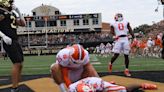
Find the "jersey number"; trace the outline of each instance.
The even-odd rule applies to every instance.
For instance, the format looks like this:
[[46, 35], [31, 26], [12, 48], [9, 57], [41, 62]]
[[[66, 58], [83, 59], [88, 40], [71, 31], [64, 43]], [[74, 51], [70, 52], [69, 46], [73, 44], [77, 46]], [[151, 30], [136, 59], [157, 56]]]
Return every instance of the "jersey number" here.
[[121, 31], [124, 30], [124, 24], [123, 23], [119, 23], [118, 25], [118, 29]]
[[10, 16], [10, 19], [12, 19], [11, 28], [15, 28], [16, 30], [16, 25], [15, 24], [16, 18], [14, 16]]

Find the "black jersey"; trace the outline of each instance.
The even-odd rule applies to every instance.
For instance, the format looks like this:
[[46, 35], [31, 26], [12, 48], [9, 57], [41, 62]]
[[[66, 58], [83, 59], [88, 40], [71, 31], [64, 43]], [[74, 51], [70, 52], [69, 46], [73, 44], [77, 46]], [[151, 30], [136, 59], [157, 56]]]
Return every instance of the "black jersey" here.
[[162, 43], [164, 49], [164, 33], [162, 37]]
[[16, 15], [12, 12], [7, 11], [6, 9], [0, 8], [0, 31], [2, 32], [7, 36], [14, 40], [14, 39], [17, 40], [17, 34], [16, 29], [17, 31], [16, 20]]

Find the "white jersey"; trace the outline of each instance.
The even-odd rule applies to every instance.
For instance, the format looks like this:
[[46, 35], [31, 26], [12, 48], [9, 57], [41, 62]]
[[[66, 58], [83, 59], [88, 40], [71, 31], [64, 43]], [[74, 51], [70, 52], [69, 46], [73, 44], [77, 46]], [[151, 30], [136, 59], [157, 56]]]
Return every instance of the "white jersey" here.
[[69, 79], [73, 82], [78, 81], [80, 78], [81, 80], [81, 74], [82, 74], [84, 69], [83, 66], [89, 63], [89, 55], [88, 51], [84, 50], [85, 51], [85, 55], [83, 61], [84, 59], [84, 62], [79, 64], [76, 64], [72, 62], [69, 53], [70, 55], [71, 48], [69, 47], [67, 48], [63, 48], [65, 49], [60, 50], [56, 56], [56, 63], [64, 67], [68, 68], [68, 75]]
[[122, 92], [126, 92], [126, 88], [122, 86], [117, 86], [119, 85], [112, 84], [101, 79], [102, 78], [94, 77], [89, 77], [85, 78], [74, 83], [69, 86], [69, 92], [76, 92], [76, 88], [78, 84], [82, 82], [86, 84], [93, 85], [95, 92], [100, 91], [100, 92], [105, 91], [105, 92], [109, 91], [113, 91], [120, 92], [121, 91]]
[[66, 67], [72, 69], [80, 68], [81, 67], [89, 62], [89, 55], [88, 51], [84, 50], [85, 52], [84, 62], [81, 64], [76, 64], [71, 61], [70, 57], [69, 53], [70, 55], [70, 52], [71, 48], [67, 47], [69, 48], [65, 48], [61, 50], [60, 50], [56, 56], [56, 63], [59, 63], [61, 66]]
[[116, 38], [117, 37], [121, 35], [127, 35], [129, 31], [127, 27], [128, 23], [127, 21], [117, 21], [111, 25], [114, 27], [115, 33]]
[[98, 46], [96, 46], [96, 53], [99, 53], [100, 51], [100, 47]]
[[129, 55], [130, 49], [130, 45], [129, 47], [130, 43], [129, 45], [128, 34], [129, 31], [128, 26], [128, 22], [123, 20], [124, 21], [117, 21], [111, 25], [114, 27], [114, 32], [117, 39], [115, 40], [115, 44], [112, 50], [112, 52], [117, 53], [123, 53], [127, 55]]
[[150, 47], [151, 47], [155, 44], [154, 43], [152, 40], [148, 40], [147, 42], [147, 46]]

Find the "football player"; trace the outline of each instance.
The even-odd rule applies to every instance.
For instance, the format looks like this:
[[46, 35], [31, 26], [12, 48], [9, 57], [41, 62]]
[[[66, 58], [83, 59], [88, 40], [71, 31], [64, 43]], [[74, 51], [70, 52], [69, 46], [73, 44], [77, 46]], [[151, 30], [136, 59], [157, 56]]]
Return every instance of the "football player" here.
[[71, 46], [63, 49], [58, 52], [56, 56], [56, 61], [55, 63], [51, 65], [51, 71], [52, 77], [54, 80], [59, 86], [62, 92], [67, 92], [67, 87], [68, 89], [69, 85], [83, 78], [88, 77], [94, 76], [95, 77], [99, 77], [96, 71], [92, 65], [91, 64], [89, 59], [89, 55], [88, 51], [83, 48], [80, 44], [75, 44]]
[[[12, 71], [12, 79], [11, 77], [12, 83], [12, 87], [11, 92], [17, 92], [19, 91], [18, 86], [19, 81], [21, 76], [22, 65], [23, 59], [23, 53], [21, 48], [17, 40], [18, 40], [17, 33], [17, 26], [25, 26], [25, 21], [18, 8], [14, 5], [14, 1], [12, 0], [0, 0], [0, 37], [2, 37], [3, 41], [3, 46], [6, 52], [10, 58], [13, 64]], [[15, 13], [13, 12], [14, 10], [15, 12]], [[20, 16], [15, 16], [18, 15]], [[15, 14], [16, 13], [18, 14]]]
[[114, 55], [111, 59], [110, 63], [109, 64], [109, 72], [113, 71], [112, 70], [112, 65], [114, 61], [118, 58], [119, 54], [123, 52], [125, 60], [125, 67], [126, 67], [124, 72], [126, 76], [131, 76], [131, 74], [130, 74], [128, 69], [129, 65], [129, 58], [130, 46], [128, 38], [128, 31], [131, 35], [133, 39], [134, 37], [134, 33], [133, 35], [132, 29], [129, 22], [128, 22], [123, 19], [123, 15], [121, 13], [117, 13], [114, 18], [115, 20], [116, 21], [112, 24], [111, 25], [111, 33], [114, 35], [115, 39], [115, 43], [113, 48], [112, 51], [114, 54]]
[[140, 88], [144, 90], [144, 89], [149, 90], [156, 90], [157, 88], [157, 86], [155, 84], [145, 83], [140, 84], [142, 85], [134, 84], [127, 87], [118, 85], [117, 86], [114, 82], [114, 84], [110, 82], [105, 81], [100, 78], [96, 77], [88, 77], [83, 79], [82, 79], [74, 83], [69, 86], [69, 91], [67, 92], [137, 92], [141, 89]]

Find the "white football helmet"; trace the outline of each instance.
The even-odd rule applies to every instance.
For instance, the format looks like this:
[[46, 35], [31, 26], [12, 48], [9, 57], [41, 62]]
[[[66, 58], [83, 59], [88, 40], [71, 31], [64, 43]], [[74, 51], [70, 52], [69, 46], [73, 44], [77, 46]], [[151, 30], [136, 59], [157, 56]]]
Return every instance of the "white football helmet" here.
[[117, 21], [122, 21], [123, 19], [123, 15], [121, 13], [117, 13], [114, 18], [116, 22]]

